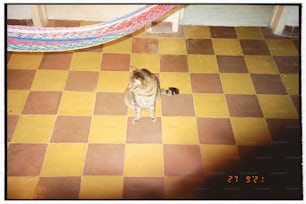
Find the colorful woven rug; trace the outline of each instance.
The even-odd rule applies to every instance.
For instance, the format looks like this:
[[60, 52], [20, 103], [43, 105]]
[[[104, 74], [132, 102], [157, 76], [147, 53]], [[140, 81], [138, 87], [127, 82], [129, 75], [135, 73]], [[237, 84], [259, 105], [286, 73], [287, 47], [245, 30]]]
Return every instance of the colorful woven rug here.
[[7, 51], [30, 52], [55, 52], [80, 49], [95, 46], [118, 39], [119, 38], [134, 32], [142, 28], [153, 21], [158, 19], [176, 7], [175, 5], [147, 5], [130, 13], [110, 21], [89, 26], [73, 27], [45, 27], [23, 26], [19, 26], [7, 25]]

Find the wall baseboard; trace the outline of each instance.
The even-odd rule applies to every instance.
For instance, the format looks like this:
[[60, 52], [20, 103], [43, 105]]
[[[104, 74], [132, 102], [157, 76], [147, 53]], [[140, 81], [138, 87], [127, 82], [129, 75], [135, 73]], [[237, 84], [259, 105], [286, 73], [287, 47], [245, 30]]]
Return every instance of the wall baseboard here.
[[292, 37], [300, 37], [300, 27], [296, 26], [290, 26], [286, 25], [284, 30], [283, 33], [285, 36]]
[[33, 26], [33, 22], [32, 19], [8, 19], [7, 21], [7, 25], [20, 25], [29, 26]]

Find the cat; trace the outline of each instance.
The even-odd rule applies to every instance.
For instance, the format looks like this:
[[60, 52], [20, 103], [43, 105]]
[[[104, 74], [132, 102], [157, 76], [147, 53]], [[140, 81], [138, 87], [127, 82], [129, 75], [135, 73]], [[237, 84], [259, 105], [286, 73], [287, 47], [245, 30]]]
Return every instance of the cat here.
[[171, 96], [179, 94], [179, 89], [174, 87], [170, 87], [167, 89], [161, 89], [158, 78], [152, 73], [146, 69], [138, 69], [132, 66], [131, 65], [129, 69], [130, 73], [130, 81], [127, 88], [125, 92], [125, 96], [124, 100], [126, 105], [131, 109], [135, 111], [136, 115], [133, 120], [133, 124], [136, 124], [140, 119], [142, 108], [150, 112], [150, 116], [153, 122], [157, 121], [156, 120], [155, 115], [155, 109], [157, 100], [160, 98], [160, 95], [164, 95]]

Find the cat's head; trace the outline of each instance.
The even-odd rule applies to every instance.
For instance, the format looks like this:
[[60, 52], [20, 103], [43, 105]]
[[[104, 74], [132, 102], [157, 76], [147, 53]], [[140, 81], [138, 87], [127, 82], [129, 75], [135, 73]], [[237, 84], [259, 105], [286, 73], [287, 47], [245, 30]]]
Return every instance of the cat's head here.
[[144, 69], [138, 69], [132, 66], [130, 66], [129, 70], [131, 74], [131, 84], [134, 88], [138, 87], [143, 86], [146, 84], [146, 80], [151, 74], [148, 70]]

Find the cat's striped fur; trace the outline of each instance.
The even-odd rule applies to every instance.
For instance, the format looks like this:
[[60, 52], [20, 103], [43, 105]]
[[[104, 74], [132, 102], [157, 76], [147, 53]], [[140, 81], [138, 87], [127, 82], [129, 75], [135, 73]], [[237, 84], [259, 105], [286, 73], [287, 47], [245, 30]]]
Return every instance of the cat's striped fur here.
[[139, 122], [142, 109], [150, 111], [150, 116], [153, 121], [156, 121], [155, 115], [155, 111], [156, 103], [159, 98], [161, 94], [170, 96], [179, 94], [179, 90], [173, 87], [169, 87], [169, 89], [161, 89], [160, 87], [158, 78], [147, 69], [137, 69], [133, 67], [130, 67], [130, 71], [131, 75], [130, 77], [130, 81], [125, 93], [125, 102], [128, 107], [135, 111], [136, 115], [133, 121], [134, 124]]

